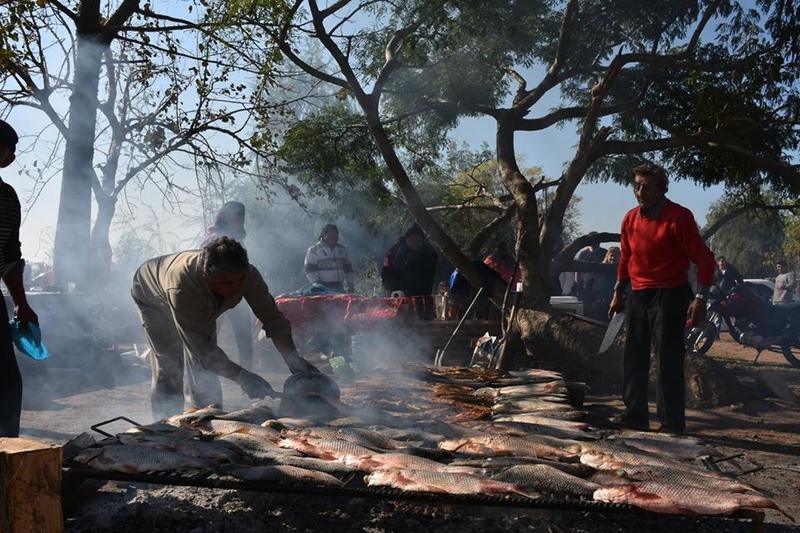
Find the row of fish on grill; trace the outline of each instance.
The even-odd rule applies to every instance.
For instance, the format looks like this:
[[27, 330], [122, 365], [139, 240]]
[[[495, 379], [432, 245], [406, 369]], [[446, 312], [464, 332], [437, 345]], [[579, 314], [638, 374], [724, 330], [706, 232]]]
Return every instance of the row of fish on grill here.
[[[470, 382], [475, 403], [492, 406], [488, 419], [445, 423], [432, 419], [422, 424], [418, 415], [411, 424], [396, 416], [371, 416], [371, 411], [357, 408], [336, 418], [304, 417], [275, 417], [274, 410], [262, 402], [228, 414], [215, 406], [190, 411], [147, 426], [136, 427], [81, 450], [72, 461], [97, 469], [123, 472], [206, 471], [247, 481], [311, 484], [336, 487], [367, 486], [445, 494], [509, 495], [524, 498], [553, 496], [629, 504], [661, 513], [725, 515], [741, 509], [779, 509], [775, 503], [747, 484], [696, 466], [698, 457], [719, 453], [696, 439], [641, 432], [624, 432], [599, 438], [581, 418], [581, 412], [570, 404], [570, 392], [561, 374], [538, 368]], [[470, 375], [466, 370], [430, 370], [433, 381], [466, 384]]]

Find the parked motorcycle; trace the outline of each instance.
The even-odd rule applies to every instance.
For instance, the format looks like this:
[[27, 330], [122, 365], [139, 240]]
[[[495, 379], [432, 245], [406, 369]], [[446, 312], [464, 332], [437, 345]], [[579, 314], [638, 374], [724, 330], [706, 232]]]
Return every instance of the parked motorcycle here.
[[693, 354], [705, 354], [719, 336], [723, 323], [727, 326], [728, 332], [734, 340], [740, 344], [758, 350], [754, 363], [764, 350], [781, 353], [792, 366], [800, 368], [800, 303], [780, 305], [774, 305], [753, 284], [743, 283], [733, 288], [728, 294], [724, 294], [716, 288], [712, 289], [708, 302], [707, 319], [701, 324], [690, 329], [686, 334], [687, 347]]

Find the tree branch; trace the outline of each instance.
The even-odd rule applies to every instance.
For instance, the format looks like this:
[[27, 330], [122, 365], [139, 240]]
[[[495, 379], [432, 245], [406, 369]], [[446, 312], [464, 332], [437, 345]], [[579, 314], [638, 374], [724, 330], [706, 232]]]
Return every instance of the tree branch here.
[[795, 212], [800, 210], [800, 204], [767, 205], [759, 202], [740, 206], [724, 214], [712, 224], [703, 230], [702, 235], [703, 239], [708, 240], [726, 224], [748, 211], [753, 210], [786, 210]]

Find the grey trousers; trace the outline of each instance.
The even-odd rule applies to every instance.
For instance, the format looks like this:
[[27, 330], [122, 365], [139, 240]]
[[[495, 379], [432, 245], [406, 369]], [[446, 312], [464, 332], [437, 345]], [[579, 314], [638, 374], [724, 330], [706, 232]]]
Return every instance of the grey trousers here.
[[205, 369], [202, 364], [191, 356], [185, 349], [176, 329], [173, 317], [168, 308], [148, 305], [134, 298], [138, 309], [151, 351], [150, 358], [152, 371], [151, 390], [151, 405], [154, 419], [159, 420], [184, 411], [184, 369], [186, 373], [191, 406], [202, 407], [213, 404], [222, 406], [222, 390], [218, 376]]
[[18, 437], [19, 433], [22, 402], [22, 382], [12, 342], [8, 316], [4, 299], [0, 294], [0, 437]]

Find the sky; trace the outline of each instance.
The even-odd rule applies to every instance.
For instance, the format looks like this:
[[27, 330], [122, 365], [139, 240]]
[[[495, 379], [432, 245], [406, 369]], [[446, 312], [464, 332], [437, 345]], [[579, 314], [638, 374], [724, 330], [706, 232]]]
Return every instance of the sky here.
[[[25, 107], [16, 107], [6, 118], [19, 132], [22, 138], [18, 160], [10, 167], [3, 170], [0, 176], [16, 188], [23, 204], [24, 222], [21, 229], [23, 252], [29, 261], [47, 261], [50, 255], [57, 217], [60, 176], [55, 174], [31, 204], [33, 182], [19, 171], [22, 165], [32, 166], [34, 160], [40, 161], [47, 156], [52, 140], [52, 133], [32, 144], [33, 136], [48, 124], [47, 118], [39, 111]], [[582, 199], [579, 205], [580, 225], [583, 231], [618, 231], [620, 222], [625, 212], [636, 204], [631, 189], [609, 183], [583, 183], [576, 192]], [[543, 132], [521, 132], [517, 134], [517, 151], [523, 166], [540, 166], [548, 177], [558, 177], [573, 154], [575, 142], [574, 125], [569, 124], [562, 128], [551, 128]], [[172, 206], [164, 204], [158, 190], [146, 189], [140, 192], [129, 191], [134, 208], [130, 214], [134, 226], [144, 226], [155, 216], [164, 232], [169, 235], [168, 241], [191, 241], [203, 234], [205, 228], [201, 216], [195, 216], [190, 222]], [[678, 181], [671, 184], [669, 195], [671, 199], [691, 209], [700, 225], [704, 225], [709, 205], [722, 195], [722, 187], [702, 188], [689, 181]], [[453, 141], [466, 143], [477, 150], [483, 143], [494, 146], [495, 125], [492, 118], [469, 118], [462, 121], [451, 134]], [[558, 104], [558, 94], [554, 91], [543, 99], [532, 111], [532, 116], [538, 116]], [[529, 70], [521, 71], [531, 85], [537, 82], [543, 71]], [[193, 182], [194, 175], [176, 176], [177, 181]], [[55, 103], [64, 111], [68, 103], [65, 98]], [[127, 204], [121, 203], [122, 212]]]

